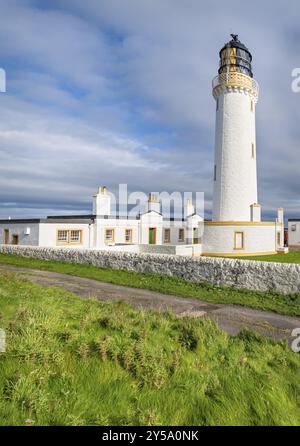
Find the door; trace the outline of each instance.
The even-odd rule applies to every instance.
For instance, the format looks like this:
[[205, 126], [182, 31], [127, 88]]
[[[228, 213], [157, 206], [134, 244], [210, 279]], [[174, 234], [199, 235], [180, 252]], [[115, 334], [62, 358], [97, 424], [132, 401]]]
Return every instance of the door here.
[[12, 240], [12, 244], [14, 245], [18, 245], [19, 241], [19, 236], [15, 234], [14, 233]]
[[4, 231], [4, 237], [3, 242], [6, 246], [9, 242], [9, 231], [10, 230], [6, 229]]
[[197, 244], [199, 243], [198, 232], [198, 228], [193, 228], [193, 244]]
[[156, 244], [156, 228], [149, 228], [149, 244]]

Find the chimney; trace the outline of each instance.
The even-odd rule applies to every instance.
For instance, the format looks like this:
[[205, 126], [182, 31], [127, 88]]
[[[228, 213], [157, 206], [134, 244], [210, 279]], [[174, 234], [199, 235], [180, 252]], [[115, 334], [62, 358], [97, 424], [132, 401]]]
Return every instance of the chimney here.
[[99, 185], [97, 193], [93, 196], [93, 215], [99, 216], [102, 215], [110, 215], [111, 213], [111, 198], [109, 194], [107, 193], [107, 189], [105, 185], [102, 189]]
[[195, 212], [195, 208], [193, 204], [191, 199], [188, 199], [186, 203], [186, 217], [188, 217], [194, 214]]
[[280, 223], [284, 224], [284, 209], [282, 208], [278, 208], [277, 213], [277, 219], [278, 223]]
[[254, 222], [260, 222], [261, 220], [261, 206], [259, 204], [255, 203], [250, 206], [250, 213], [251, 221]]
[[147, 211], [154, 211], [158, 213], [162, 212], [161, 211], [161, 207], [160, 203], [157, 198], [156, 194], [152, 193], [149, 193], [149, 196], [147, 204]]

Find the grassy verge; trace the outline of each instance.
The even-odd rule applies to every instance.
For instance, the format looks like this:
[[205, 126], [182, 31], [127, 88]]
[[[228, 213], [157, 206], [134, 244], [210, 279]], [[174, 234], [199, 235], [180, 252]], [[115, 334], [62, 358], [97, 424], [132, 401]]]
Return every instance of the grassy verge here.
[[0, 325], [7, 333], [7, 352], [0, 354], [0, 425], [216, 425], [300, 425], [300, 380], [300, 357], [289, 349], [285, 343], [271, 341], [245, 330], [236, 337], [231, 337], [220, 330], [212, 321], [204, 320], [176, 319], [172, 314], [159, 314], [152, 312], [137, 312], [125, 303], [102, 303], [92, 300], [83, 300], [57, 287], [45, 287], [25, 281], [12, 274], [0, 274]]
[[300, 294], [283, 295], [278, 293], [241, 290], [233, 288], [223, 287], [218, 287], [208, 284], [195, 284], [176, 278], [161, 276], [154, 274], [146, 274], [131, 272], [108, 269], [103, 269], [89, 265], [79, 265], [53, 261], [47, 261], [4, 254], [0, 254], [0, 263], [56, 272], [94, 279], [119, 285], [152, 290], [161, 293], [194, 298], [209, 302], [240, 305], [258, 309], [273, 311], [282, 314], [300, 316]]
[[232, 257], [235, 258], [245, 260], [249, 260], [264, 261], [269, 262], [290, 263], [299, 263], [300, 265], [300, 251], [292, 251], [287, 254], [278, 254], [262, 256], [254, 256], [236, 257]]

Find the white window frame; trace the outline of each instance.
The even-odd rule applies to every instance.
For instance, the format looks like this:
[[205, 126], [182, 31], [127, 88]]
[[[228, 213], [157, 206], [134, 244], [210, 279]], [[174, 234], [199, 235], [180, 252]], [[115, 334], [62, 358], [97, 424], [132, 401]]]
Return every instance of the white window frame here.
[[[184, 242], [185, 240], [185, 232], [184, 228], [179, 228], [178, 233], [178, 241], [180, 242]], [[180, 234], [182, 233], [182, 235], [183, 233], [182, 238]]]
[[[114, 243], [115, 241], [115, 228], [105, 228], [105, 232], [104, 236], [105, 240], [105, 243], [109, 244], [110, 243]], [[108, 231], [111, 231], [112, 234], [112, 238], [108, 238], [107, 235]]]
[[[56, 234], [56, 244], [59, 245], [78, 245], [82, 244], [83, 236], [83, 231], [82, 229], [74, 228], [58, 228]], [[72, 234], [73, 233], [78, 233], [78, 238], [75, 239]], [[65, 237], [61, 238], [59, 233], [64, 233]]]
[[[171, 241], [171, 229], [169, 228], [164, 228], [164, 243], [170, 243]], [[166, 234], [168, 234], [168, 237], [166, 237]]]
[[[125, 231], [125, 243], [132, 243], [133, 237], [133, 232], [132, 228], [126, 228]], [[127, 232], [131, 233], [130, 234], [130, 237], [128, 241], [127, 238]]]

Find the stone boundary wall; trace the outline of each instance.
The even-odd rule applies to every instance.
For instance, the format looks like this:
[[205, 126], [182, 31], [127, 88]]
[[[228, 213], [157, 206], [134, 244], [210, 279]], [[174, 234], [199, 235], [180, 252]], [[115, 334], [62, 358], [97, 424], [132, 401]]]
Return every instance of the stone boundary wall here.
[[105, 251], [62, 248], [50, 248], [23, 246], [0, 245], [0, 253], [11, 254], [45, 260], [54, 260], [79, 264], [90, 264], [98, 267], [149, 273], [156, 273], [162, 275], [177, 277], [196, 283], [207, 282], [217, 285], [223, 285], [262, 291], [275, 291], [285, 293], [291, 293], [300, 292], [300, 265], [296, 264], [277, 263], [223, 258], [203, 257], [190, 257], [156, 254], [142, 254], [118, 252], [109, 252]]

